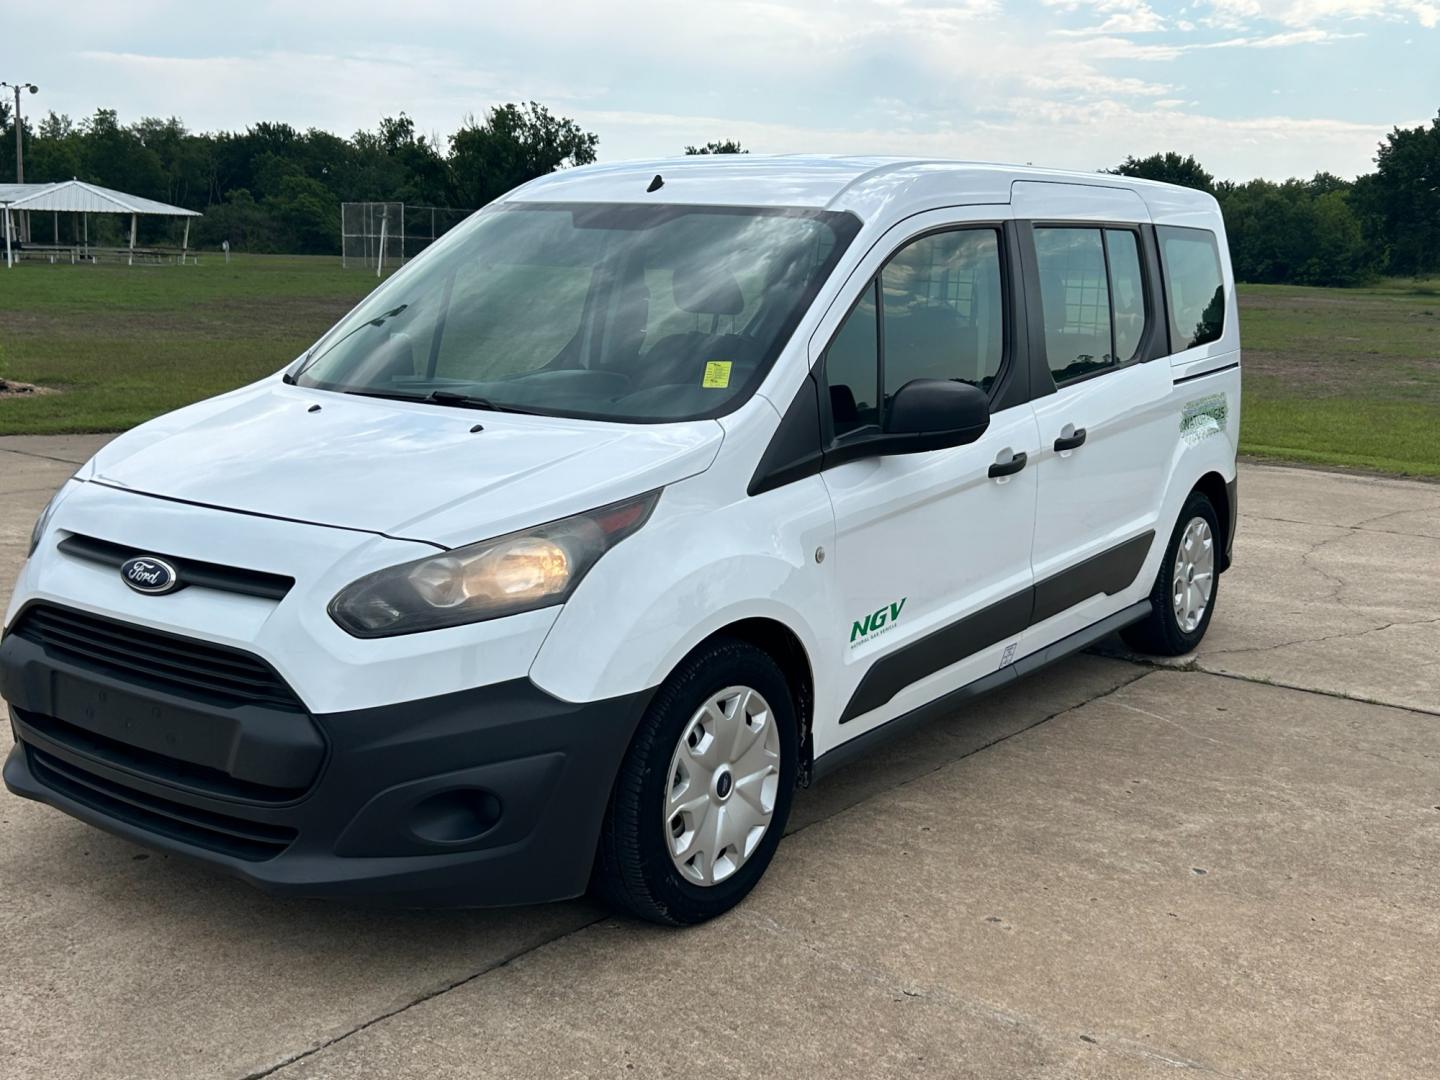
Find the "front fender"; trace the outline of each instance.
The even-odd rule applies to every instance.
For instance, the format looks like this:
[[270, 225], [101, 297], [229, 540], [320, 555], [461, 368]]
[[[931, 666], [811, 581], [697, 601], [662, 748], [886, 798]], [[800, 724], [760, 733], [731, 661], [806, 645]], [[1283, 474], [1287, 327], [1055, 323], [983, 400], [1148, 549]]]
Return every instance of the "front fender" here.
[[813, 476], [763, 495], [706, 507], [702, 477], [687, 494], [682, 484], [667, 491], [649, 524], [603, 557], [565, 606], [532, 665], [530, 679], [548, 693], [570, 702], [594, 701], [655, 687], [702, 640], [728, 625], [749, 618], [767, 618], [783, 624], [794, 633], [812, 660], [819, 654], [815, 622], [828, 594], [822, 566], [815, 561], [815, 549], [833, 544], [833, 516], [821, 480]]

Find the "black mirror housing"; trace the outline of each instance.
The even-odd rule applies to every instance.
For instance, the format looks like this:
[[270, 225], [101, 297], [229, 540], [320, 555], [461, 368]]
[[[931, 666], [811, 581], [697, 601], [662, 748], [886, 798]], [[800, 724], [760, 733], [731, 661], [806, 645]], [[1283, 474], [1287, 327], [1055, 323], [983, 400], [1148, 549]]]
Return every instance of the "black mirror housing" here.
[[975, 385], [955, 380], [916, 379], [904, 384], [894, 395], [887, 407], [883, 440], [886, 453], [920, 452], [967, 444], [975, 441], [987, 430], [990, 420], [988, 395]]

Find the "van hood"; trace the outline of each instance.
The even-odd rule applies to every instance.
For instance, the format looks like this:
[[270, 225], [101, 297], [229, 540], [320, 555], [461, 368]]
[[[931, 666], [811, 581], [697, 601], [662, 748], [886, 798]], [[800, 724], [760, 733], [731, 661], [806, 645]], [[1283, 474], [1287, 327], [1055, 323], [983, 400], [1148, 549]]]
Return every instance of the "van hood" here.
[[455, 547], [597, 507], [703, 472], [714, 461], [724, 434], [715, 420], [655, 425], [614, 424], [391, 401], [296, 388], [270, 380], [162, 417], [114, 440], [96, 456], [90, 480], [120, 489], [232, 510]]

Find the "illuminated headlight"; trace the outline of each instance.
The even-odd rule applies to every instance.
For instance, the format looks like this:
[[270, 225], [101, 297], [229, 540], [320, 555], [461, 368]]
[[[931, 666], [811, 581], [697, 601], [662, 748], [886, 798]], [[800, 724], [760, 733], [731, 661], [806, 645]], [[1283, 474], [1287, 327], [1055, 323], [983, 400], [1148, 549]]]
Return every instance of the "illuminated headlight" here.
[[381, 637], [407, 634], [487, 620], [563, 603], [604, 553], [644, 525], [659, 498], [658, 490], [639, 497], [530, 529], [371, 573], [343, 589], [329, 604], [329, 614], [344, 630], [357, 637]]

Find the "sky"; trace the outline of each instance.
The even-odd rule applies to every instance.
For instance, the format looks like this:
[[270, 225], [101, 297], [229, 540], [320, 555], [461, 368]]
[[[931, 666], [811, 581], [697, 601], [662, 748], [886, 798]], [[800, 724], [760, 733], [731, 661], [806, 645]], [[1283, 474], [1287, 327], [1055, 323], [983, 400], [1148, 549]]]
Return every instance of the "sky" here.
[[144, 116], [178, 116], [193, 130], [241, 129], [261, 119], [349, 134], [404, 110], [422, 131], [443, 136], [498, 102], [536, 100], [598, 134], [601, 161], [677, 154], [688, 144], [733, 137], [756, 153], [879, 153], [1027, 163], [1090, 170], [1165, 149], [1193, 155], [1221, 178], [1308, 176], [1323, 169], [1348, 177], [1372, 170], [1376, 145], [1392, 127], [1425, 124], [1440, 112], [1440, 0], [960, 0], [532, 0], [528, 3], [336, 0], [164, 1], [4, 0], [0, 39], [0, 80], [37, 82], [42, 92], [24, 99], [27, 115], [53, 110], [79, 119], [100, 107], [115, 108], [126, 123]]

